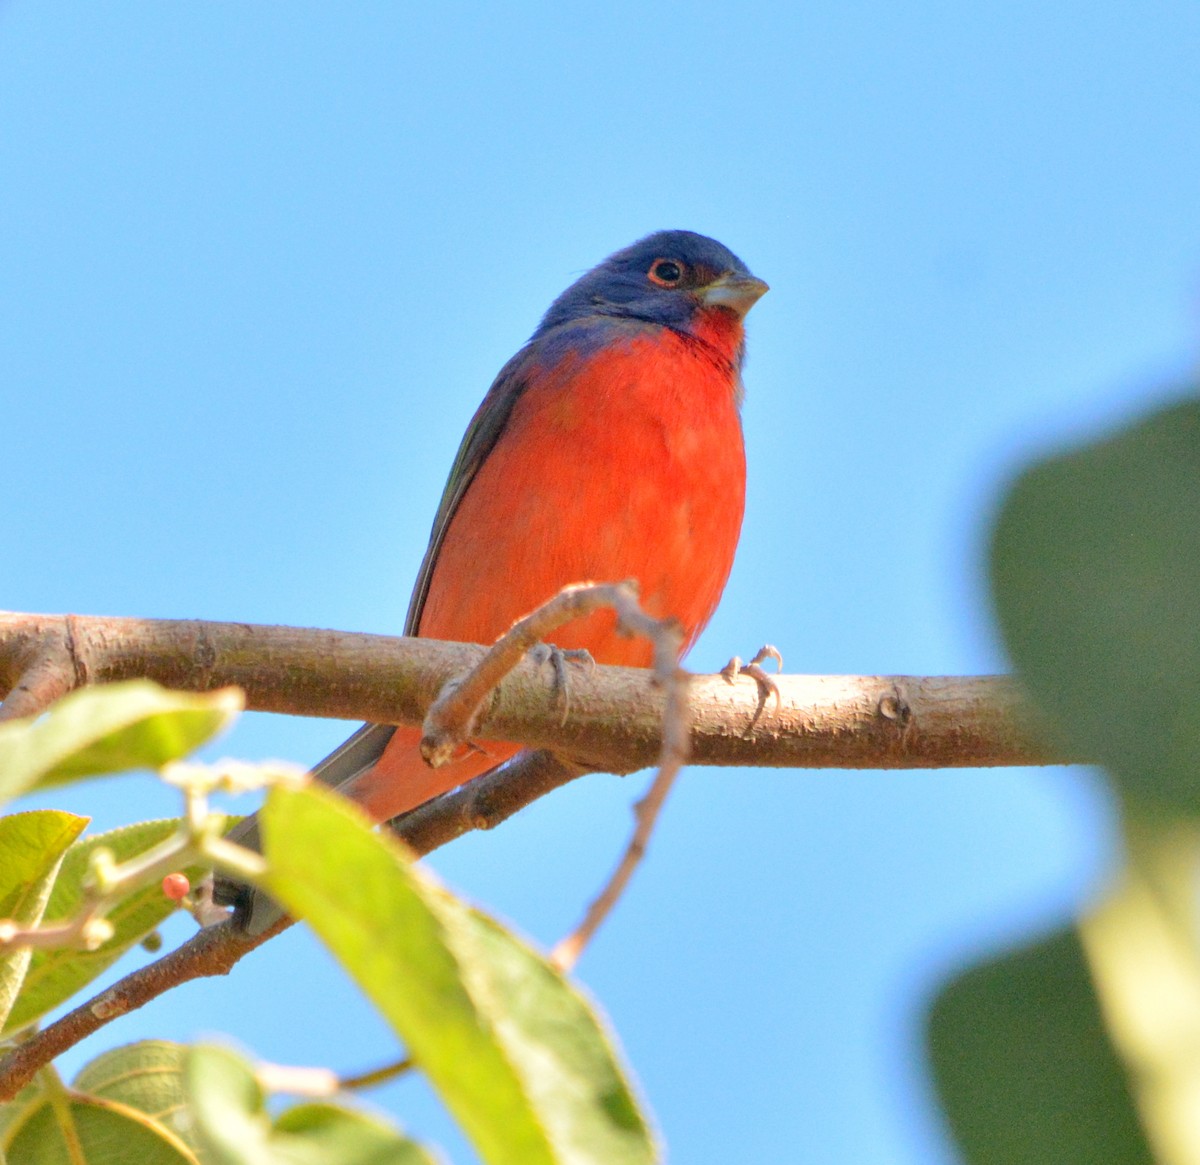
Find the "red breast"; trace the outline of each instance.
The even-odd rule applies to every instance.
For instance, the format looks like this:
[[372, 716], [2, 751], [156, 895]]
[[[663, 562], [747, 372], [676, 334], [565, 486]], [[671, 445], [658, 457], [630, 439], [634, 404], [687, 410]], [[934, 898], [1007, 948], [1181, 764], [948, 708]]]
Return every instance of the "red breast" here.
[[[689, 645], [713, 613], [733, 562], [744, 507], [745, 461], [738, 408], [740, 387], [731, 357], [741, 339], [741, 326], [731, 312], [716, 311], [710, 342], [660, 328], [623, 335], [585, 358], [571, 351], [547, 368], [535, 366], [502, 434], [460, 502], [440, 550], [419, 627], [422, 637], [489, 643], [569, 582], [639, 580], [644, 607], [655, 616], [672, 615], [682, 623]], [[552, 641], [564, 648], [587, 648], [598, 662], [645, 666], [652, 656], [648, 642], [616, 636], [611, 613], [601, 613], [558, 629]]]

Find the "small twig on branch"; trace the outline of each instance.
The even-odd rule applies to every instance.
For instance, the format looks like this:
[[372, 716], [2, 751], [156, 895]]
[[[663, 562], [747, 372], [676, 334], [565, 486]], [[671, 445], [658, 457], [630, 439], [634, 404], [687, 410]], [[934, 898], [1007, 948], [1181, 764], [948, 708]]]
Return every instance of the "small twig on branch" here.
[[682, 632], [675, 621], [654, 620], [642, 611], [633, 592], [627, 590], [621, 597], [627, 608], [621, 612], [619, 624], [651, 636], [655, 646], [655, 674], [668, 693], [664, 712], [662, 748], [658, 771], [647, 794], [635, 805], [635, 830], [613, 874], [589, 907], [578, 927], [555, 946], [550, 957], [552, 962], [565, 972], [573, 968], [585, 947], [616, 905], [643, 857], [660, 812], [670, 790], [688, 758], [690, 747], [687, 673], [677, 666], [682, 647]]
[[635, 829], [619, 863], [605, 886], [589, 906], [583, 919], [575, 930], [556, 945], [550, 955], [550, 961], [564, 971], [573, 969], [584, 949], [616, 905], [628, 884], [636, 867], [642, 859], [664, 803], [684, 763], [684, 758], [678, 755], [664, 760], [645, 796], [634, 805]]
[[641, 610], [636, 583], [631, 580], [620, 583], [582, 583], [564, 587], [558, 594], [513, 624], [466, 673], [449, 680], [425, 716], [420, 747], [424, 759], [434, 768], [441, 767], [474, 732], [483, 704], [534, 647], [543, 644], [560, 626], [608, 607], [616, 611], [618, 630], [628, 635], [641, 635], [650, 639], [654, 647], [654, 672], [661, 683], [672, 683], [682, 647], [682, 634], [676, 621], [655, 619]]
[[265, 869], [264, 858], [222, 838], [223, 816], [209, 811], [209, 795], [215, 790], [239, 792], [262, 787], [271, 780], [307, 781], [305, 770], [276, 761], [258, 765], [226, 761], [212, 765], [178, 762], [166, 766], [160, 775], [182, 793], [183, 811], [177, 829], [154, 845], [119, 863], [105, 847], [91, 851], [79, 905], [74, 915], [64, 920], [24, 928], [10, 919], [0, 919], [0, 955], [13, 948], [51, 949], [76, 947], [94, 952], [112, 937], [115, 929], [106, 915], [136, 890], [168, 877], [182, 878], [181, 892], [170, 894], [200, 921], [222, 921], [227, 913], [202, 895], [190, 897], [186, 880], [178, 871], [193, 865], [251, 878]]
[[262, 1061], [255, 1065], [255, 1075], [264, 1090], [274, 1093], [286, 1093], [319, 1099], [333, 1097], [342, 1092], [361, 1091], [380, 1086], [414, 1069], [413, 1061], [406, 1057], [369, 1071], [341, 1077], [328, 1068], [304, 1066], [281, 1065]]
[[388, 1082], [413, 1070], [414, 1064], [412, 1060], [406, 1057], [376, 1069], [351, 1076], [340, 1077], [339, 1084], [341, 1089], [347, 1091], [362, 1091]]
[[654, 674], [668, 694], [663, 715], [661, 766], [647, 795], [635, 806], [636, 829], [613, 875], [592, 904], [578, 928], [556, 946], [551, 958], [563, 971], [571, 968], [622, 895], [643, 855], [665, 799], [689, 752], [687, 674], [677, 666], [684, 639], [677, 621], [651, 618], [639, 605], [636, 584], [627, 582], [620, 584], [578, 584], [564, 588], [555, 597], [514, 624], [466, 674], [449, 682], [426, 716], [420, 748], [424, 757], [434, 768], [446, 762], [471, 735], [484, 701], [533, 647], [546, 641], [559, 626], [609, 606], [616, 611], [618, 631], [649, 637], [654, 647]]

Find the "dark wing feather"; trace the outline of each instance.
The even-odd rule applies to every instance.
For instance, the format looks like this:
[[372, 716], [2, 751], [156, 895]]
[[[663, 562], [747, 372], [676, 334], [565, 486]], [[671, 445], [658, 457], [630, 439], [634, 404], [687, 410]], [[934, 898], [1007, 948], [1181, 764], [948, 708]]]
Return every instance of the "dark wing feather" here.
[[[416, 635], [439, 550], [461, 499], [506, 425], [515, 403], [525, 389], [524, 375], [529, 353], [528, 346], [505, 365], [490, 388], [467, 429], [450, 472], [434, 521], [429, 543], [415, 583], [404, 626], [404, 635]], [[367, 724], [313, 769], [314, 775], [330, 786], [337, 787], [372, 766], [383, 753], [394, 730], [393, 726]]]
[[439, 551], [460, 501], [504, 429], [515, 405], [526, 388], [525, 375], [530, 353], [528, 344], [503, 367], [481, 403], [466, 431], [453, 464], [434, 520], [429, 543], [416, 580], [405, 621], [404, 634], [410, 636], [417, 633]]
[[[434, 521], [429, 543], [415, 583], [404, 626], [404, 635], [416, 635], [439, 549], [461, 498], [503, 430], [515, 403], [525, 388], [523, 373], [528, 351], [527, 347], [505, 365], [490, 388], [467, 429], [450, 472]], [[314, 768], [314, 775], [330, 786], [337, 787], [371, 767], [384, 752], [395, 726], [366, 724]]]

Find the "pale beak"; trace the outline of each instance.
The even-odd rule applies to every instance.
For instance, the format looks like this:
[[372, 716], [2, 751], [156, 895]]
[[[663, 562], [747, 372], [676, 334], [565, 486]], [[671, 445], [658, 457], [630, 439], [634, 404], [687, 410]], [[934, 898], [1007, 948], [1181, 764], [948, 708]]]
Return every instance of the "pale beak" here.
[[699, 291], [699, 298], [705, 307], [722, 306], [734, 311], [739, 317], [743, 317], [764, 293], [769, 290], [768, 284], [754, 276], [726, 273]]

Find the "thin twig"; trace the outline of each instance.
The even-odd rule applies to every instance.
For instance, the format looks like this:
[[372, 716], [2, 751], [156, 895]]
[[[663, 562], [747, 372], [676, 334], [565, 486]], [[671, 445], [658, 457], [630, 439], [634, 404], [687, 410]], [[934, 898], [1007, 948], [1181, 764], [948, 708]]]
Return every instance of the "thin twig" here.
[[467, 672], [449, 680], [426, 714], [420, 746], [423, 757], [434, 768], [447, 763], [462, 744], [472, 735], [484, 703], [534, 647], [542, 643], [560, 626], [608, 607], [616, 611], [618, 630], [629, 635], [642, 635], [652, 640], [655, 651], [655, 671], [660, 679], [670, 675], [677, 664], [683, 638], [676, 621], [653, 619], [639, 606], [637, 584], [631, 580], [620, 583], [583, 583], [567, 586], [531, 613], [516, 621]]
[[[671, 668], [668, 680], [668, 699], [663, 728], [663, 747], [658, 771], [647, 793], [634, 805], [635, 829], [617, 866], [606, 884], [590, 905], [577, 928], [557, 944], [551, 953], [550, 960], [564, 971], [572, 969], [588, 943], [616, 905], [645, 853], [663, 805], [687, 758], [690, 743], [687, 686], [687, 674], [670, 663], [672, 647], [668, 644], [660, 650], [656, 663], [660, 669]], [[678, 640], [672, 650], [678, 651]]]
[[[225, 766], [175, 764], [171, 767], [185, 804], [178, 828], [161, 841], [123, 862], [117, 862], [108, 850], [100, 847], [91, 853], [78, 911], [68, 919], [23, 928], [11, 919], [0, 919], [0, 954], [15, 948], [51, 949], [76, 947], [92, 952], [113, 937], [114, 929], [106, 914], [135, 891], [193, 864], [243, 876], [258, 874], [266, 866], [261, 856], [229, 843], [220, 836], [223, 815], [209, 813], [208, 795], [214, 787], [228, 786], [228, 780], [221, 780], [226, 768], [234, 767], [244, 773], [253, 768], [286, 775], [291, 780], [302, 778], [302, 770], [283, 769], [278, 762], [257, 767], [235, 762]], [[199, 920], [205, 917], [212, 905], [201, 897], [182, 902]], [[225, 911], [220, 909], [219, 919], [225, 919]]]
[[284, 1065], [263, 1061], [255, 1063], [254, 1073], [262, 1089], [269, 1093], [285, 1093], [315, 1099], [324, 1099], [336, 1096], [341, 1089], [341, 1082], [334, 1070], [323, 1067]]
[[255, 1075], [264, 1090], [274, 1093], [281, 1092], [321, 1099], [335, 1096], [340, 1092], [366, 1090], [388, 1082], [412, 1070], [414, 1066], [412, 1059], [404, 1058], [366, 1072], [340, 1078], [332, 1069], [321, 1067], [282, 1065], [259, 1061], [255, 1066]]
[[649, 616], [639, 605], [635, 583], [581, 584], [566, 587], [552, 599], [513, 625], [468, 673], [449, 682], [427, 715], [421, 746], [423, 756], [434, 767], [446, 762], [471, 734], [483, 704], [513, 667], [562, 624], [611, 606], [617, 613], [617, 627], [627, 634], [640, 634], [650, 639], [654, 648], [654, 675], [668, 692], [663, 716], [661, 765], [648, 794], [635, 807], [637, 825], [629, 844], [610, 880], [592, 903], [579, 927], [556, 947], [551, 958], [563, 970], [573, 967], [584, 947], [618, 902], [644, 852], [665, 798], [687, 759], [690, 744], [686, 672], [677, 667], [684, 640], [678, 623], [674, 619], [660, 620]]
[[643, 858], [663, 805], [682, 768], [681, 764], [665, 765], [658, 770], [646, 795], [634, 805], [635, 828], [623, 855], [606, 884], [589, 906], [580, 924], [554, 947], [549, 957], [551, 962], [563, 971], [570, 971], [576, 964], [584, 949], [616, 905], [627, 886], [636, 868]]
[[364, 1073], [340, 1078], [339, 1083], [341, 1089], [348, 1091], [362, 1091], [388, 1082], [413, 1070], [414, 1064], [412, 1060], [406, 1057], [392, 1063]]

